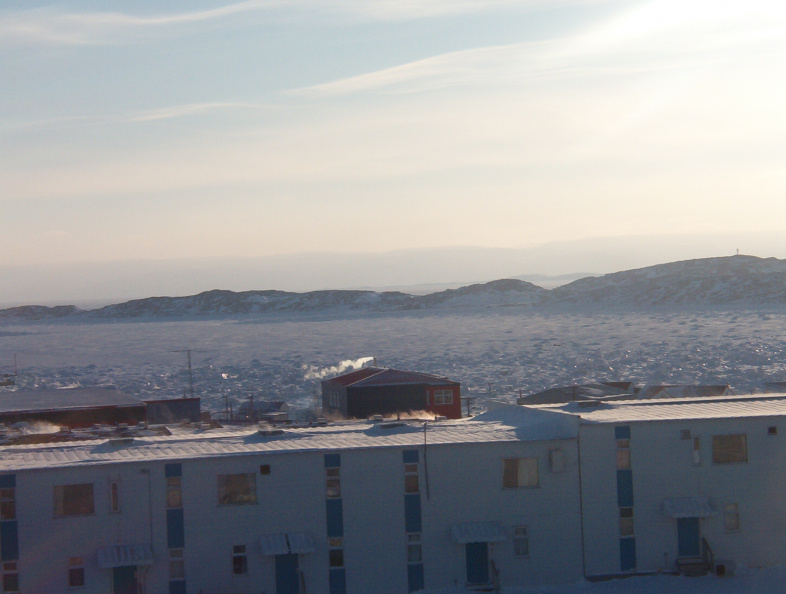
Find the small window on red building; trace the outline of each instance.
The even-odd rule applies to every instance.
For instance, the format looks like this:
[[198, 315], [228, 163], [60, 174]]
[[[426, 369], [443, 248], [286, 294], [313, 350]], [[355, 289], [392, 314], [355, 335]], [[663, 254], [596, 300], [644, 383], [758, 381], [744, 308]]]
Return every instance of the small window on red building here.
[[453, 390], [435, 390], [434, 395], [434, 405], [449, 405], [453, 403]]

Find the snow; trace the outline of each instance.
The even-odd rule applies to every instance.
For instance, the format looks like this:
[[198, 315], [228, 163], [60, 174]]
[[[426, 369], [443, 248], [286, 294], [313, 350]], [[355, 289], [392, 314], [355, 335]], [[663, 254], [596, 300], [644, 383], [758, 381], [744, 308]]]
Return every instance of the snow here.
[[633, 312], [629, 311], [536, 311], [516, 307], [427, 312], [415, 311], [382, 314], [234, 316], [220, 319], [168, 321], [59, 322], [0, 325], [0, 373], [12, 372], [15, 353], [20, 370], [19, 387], [30, 388], [111, 386], [141, 399], [177, 397], [189, 386], [184, 349], [191, 347], [195, 395], [202, 397], [205, 408], [223, 412], [226, 396], [236, 405], [249, 397], [282, 400], [298, 408], [312, 405], [321, 380], [344, 362], [375, 356], [380, 366], [436, 374], [461, 382], [463, 395], [479, 398], [473, 405], [483, 409], [487, 395], [512, 401], [517, 396], [556, 386], [626, 379], [642, 384], [729, 384], [740, 394], [760, 389], [766, 381], [786, 380], [786, 309], [747, 309]]
[[[783, 592], [786, 581], [786, 567], [780, 566], [766, 569], [750, 568], [737, 568], [733, 576], [718, 577], [713, 575], [698, 577], [675, 576], [662, 574], [646, 576], [639, 576], [593, 583], [586, 581], [568, 585], [527, 588], [501, 587], [500, 594], [628, 594], [632, 592], [639, 594], [738, 594], [745, 593], [768, 594], [779, 594]], [[421, 594], [473, 594], [469, 591], [450, 589], [448, 590], [424, 590]]]

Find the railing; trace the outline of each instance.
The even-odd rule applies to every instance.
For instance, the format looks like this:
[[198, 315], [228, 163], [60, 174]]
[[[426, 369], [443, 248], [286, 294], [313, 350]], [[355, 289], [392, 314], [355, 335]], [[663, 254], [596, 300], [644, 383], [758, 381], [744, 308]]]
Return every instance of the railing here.
[[715, 572], [714, 554], [711, 548], [706, 539], [702, 536], [702, 557], [705, 564], [710, 572], [713, 573]]
[[491, 567], [493, 576], [492, 577], [492, 581], [494, 589], [494, 592], [499, 593], [500, 591], [500, 585], [499, 572], [493, 559], [491, 559]]

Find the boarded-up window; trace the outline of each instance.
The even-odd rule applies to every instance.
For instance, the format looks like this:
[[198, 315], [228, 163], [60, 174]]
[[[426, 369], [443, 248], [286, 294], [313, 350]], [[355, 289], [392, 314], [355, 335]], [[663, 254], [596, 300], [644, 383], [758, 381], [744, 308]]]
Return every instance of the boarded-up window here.
[[177, 476], [178, 477], [169, 477], [166, 479], [167, 485], [167, 507], [172, 508], [178, 508], [182, 507], [182, 494], [181, 477]]
[[88, 515], [94, 513], [93, 483], [86, 484], [54, 486], [55, 515], [59, 517], [75, 515]]
[[503, 488], [536, 487], [539, 485], [538, 469], [538, 462], [537, 458], [509, 458], [503, 460]]
[[219, 505], [230, 505], [251, 504], [256, 503], [256, 494], [255, 473], [243, 474], [234, 474], [218, 475], [218, 501]]
[[714, 435], [712, 439], [712, 454], [714, 463], [726, 463], [747, 462], [747, 439], [745, 434], [735, 434], [733, 435]]
[[514, 529], [513, 539], [514, 549], [514, 555], [517, 557], [529, 557], [529, 552], [528, 529], [526, 526], [516, 526]]
[[725, 505], [724, 510], [724, 525], [726, 531], [738, 531], [740, 528], [740, 520], [738, 504], [734, 503]]

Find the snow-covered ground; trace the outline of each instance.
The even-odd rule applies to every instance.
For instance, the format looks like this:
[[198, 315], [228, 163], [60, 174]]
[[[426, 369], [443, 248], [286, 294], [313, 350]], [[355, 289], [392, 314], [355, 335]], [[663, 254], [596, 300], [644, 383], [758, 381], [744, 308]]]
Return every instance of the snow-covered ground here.
[[[626, 594], [634, 592], [638, 594], [781, 594], [786, 591], [786, 567], [776, 567], [765, 569], [738, 569], [734, 576], [717, 577], [712, 575], [701, 577], [687, 577], [664, 575], [643, 576], [599, 582], [582, 582], [574, 584], [536, 588], [501, 588], [501, 594]], [[465, 594], [460, 590], [426, 590], [423, 594]]]
[[480, 405], [487, 394], [508, 399], [552, 386], [603, 380], [632, 380], [641, 383], [683, 383], [728, 384], [742, 394], [760, 388], [765, 380], [786, 380], [786, 310], [653, 312], [543, 312], [513, 306], [444, 312], [416, 312], [360, 315], [347, 318], [311, 317], [243, 317], [188, 321], [0, 324], [0, 373], [12, 372], [15, 353], [20, 367], [19, 387], [46, 387], [110, 385], [144, 398], [177, 397], [188, 384], [184, 349], [192, 349], [195, 392], [209, 409], [223, 410], [226, 396], [238, 403], [252, 394], [257, 398], [280, 398], [302, 408], [311, 405], [320, 377], [346, 361], [375, 356], [380, 365], [445, 375], [461, 382], [464, 396], [478, 396]]

